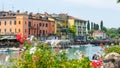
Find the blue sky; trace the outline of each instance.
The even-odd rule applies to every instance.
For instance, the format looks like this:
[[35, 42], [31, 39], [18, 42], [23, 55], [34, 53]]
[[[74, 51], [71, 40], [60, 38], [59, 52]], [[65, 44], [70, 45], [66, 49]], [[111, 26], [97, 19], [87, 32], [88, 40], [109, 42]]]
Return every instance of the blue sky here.
[[0, 0], [0, 10], [4, 10], [3, 9], [7, 11], [10, 10], [14, 11], [19, 10], [23, 12], [23, 11], [27, 11], [37, 13], [37, 12], [42, 13], [46, 12], [51, 13], [55, 13], [59, 14], [60, 13], [66, 13], [75, 17], [86, 20], [91, 20], [89, 21], [97, 23], [99, 24], [102, 19], [104, 23], [104, 27], [105, 26], [109, 28], [116, 27], [114, 28], [120, 27], [120, 4], [116, 4], [117, 0]]

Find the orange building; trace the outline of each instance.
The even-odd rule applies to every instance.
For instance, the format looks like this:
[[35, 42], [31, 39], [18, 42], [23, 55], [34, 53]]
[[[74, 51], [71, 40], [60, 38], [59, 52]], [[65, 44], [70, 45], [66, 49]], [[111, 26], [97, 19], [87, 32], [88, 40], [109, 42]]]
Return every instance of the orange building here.
[[28, 14], [27, 12], [21, 13], [19, 11], [19, 9], [17, 12], [13, 12], [9, 11], [10, 12], [0, 11], [0, 35], [5, 35], [3, 36], [10, 35], [16, 35], [18, 33], [22, 33], [22, 34], [27, 36], [34, 35], [38, 37], [43, 36], [48, 36], [50, 34], [54, 34], [54, 21], [50, 21], [46, 18], [48, 17], [44, 17], [44, 18], [39, 15], [41, 14], [34, 14], [30, 13]]

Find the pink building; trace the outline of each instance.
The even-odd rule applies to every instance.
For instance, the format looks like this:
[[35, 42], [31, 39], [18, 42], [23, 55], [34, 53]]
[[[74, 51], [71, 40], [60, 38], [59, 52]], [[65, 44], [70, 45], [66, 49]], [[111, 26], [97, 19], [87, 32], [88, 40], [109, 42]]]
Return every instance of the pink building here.
[[104, 31], [97, 30], [93, 32], [93, 35], [94, 39], [106, 39], [107, 37], [106, 33], [102, 32]]
[[54, 34], [55, 26], [54, 27], [55, 22], [53, 21], [49, 21], [47, 16], [43, 17], [38, 13], [36, 14], [24, 12], [22, 14], [19, 10], [16, 12], [15, 12], [7, 11], [9, 12], [5, 11], [0, 11], [0, 35], [4, 36], [11, 35], [15, 36], [17, 33], [20, 33], [27, 36], [34, 35], [38, 37], [43, 36], [48, 36], [50, 34]]

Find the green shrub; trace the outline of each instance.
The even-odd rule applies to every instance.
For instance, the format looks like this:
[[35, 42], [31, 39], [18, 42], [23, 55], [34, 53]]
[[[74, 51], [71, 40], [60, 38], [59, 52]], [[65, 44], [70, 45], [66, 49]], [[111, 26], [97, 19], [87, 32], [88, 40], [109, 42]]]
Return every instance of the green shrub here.
[[119, 53], [120, 55], [120, 46], [112, 46], [108, 47], [108, 51], [107, 49], [108, 53], [113, 52]]
[[36, 49], [34, 53], [32, 54], [30, 54], [30, 50], [33, 46], [28, 43], [24, 43], [24, 45], [22, 45], [27, 47], [26, 50], [22, 51], [22, 53], [19, 57], [15, 58], [12, 58], [11, 61], [13, 64], [12, 68], [91, 68], [90, 63], [90, 59], [89, 61], [88, 57], [84, 57], [84, 58], [77, 60], [79, 59], [71, 59], [73, 60], [68, 59], [65, 52], [57, 53], [53, 53], [52, 49], [48, 46], [50, 45], [38, 43], [38, 46], [37, 44]]

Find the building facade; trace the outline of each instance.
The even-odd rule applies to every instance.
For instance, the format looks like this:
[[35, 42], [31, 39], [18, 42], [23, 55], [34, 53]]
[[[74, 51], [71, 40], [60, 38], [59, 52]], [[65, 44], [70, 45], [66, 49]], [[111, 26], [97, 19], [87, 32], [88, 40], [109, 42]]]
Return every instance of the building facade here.
[[94, 39], [106, 39], [107, 37], [106, 33], [102, 32], [104, 31], [97, 30], [93, 32], [93, 35]]
[[70, 27], [74, 25], [76, 28], [76, 36], [85, 36], [86, 34], [86, 21], [84, 20], [79, 19], [71, 16], [69, 16], [68, 23], [69, 23], [68, 27]]
[[38, 37], [43, 36], [48, 36], [50, 34], [54, 34], [54, 27], [55, 29], [54, 23], [55, 25], [54, 21], [47, 20], [49, 19], [46, 17], [41, 17], [40, 14], [36, 14], [28, 13], [30, 14], [26, 13], [28, 12], [20, 13], [20, 11], [14, 12], [8, 11], [10, 12], [0, 11], [0, 35], [5, 35], [3, 36], [8, 35], [17, 35], [15, 34], [20, 33], [26, 36], [34, 35]]

